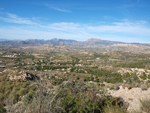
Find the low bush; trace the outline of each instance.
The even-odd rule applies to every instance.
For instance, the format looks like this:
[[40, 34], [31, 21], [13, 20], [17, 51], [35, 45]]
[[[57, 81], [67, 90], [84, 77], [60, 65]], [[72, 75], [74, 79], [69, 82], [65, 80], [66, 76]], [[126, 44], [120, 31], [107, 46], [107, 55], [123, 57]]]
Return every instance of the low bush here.
[[148, 79], [150, 79], [150, 75], [148, 75]]
[[3, 75], [5, 76], [0, 76], [0, 80], [4, 80], [0, 82], [0, 101], [2, 104], [3, 105], [8, 104], [6, 105], [14, 104], [19, 101], [20, 101], [22, 96], [25, 95], [36, 86], [33, 85], [32, 87], [29, 86], [33, 83], [31, 82], [26, 81], [28, 82], [26, 82], [14, 80], [15, 81], [9, 81], [7, 80], [7, 76]]
[[111, 85], [110, 90], [114, 90], [114, 85]]
[[139, 77], [142, 79], [145, 80], [147, 79], [147, 75], [145, 73]]
[[27, 105], [32, 102], [33, 99], [35, 95], [36, 94], [32, 91], [28, 93], [23, 99], [24, 104]]
[[102, 84], [99, 85], [102, 87], [104, 87], [106, 85], [102, 83]]
[[86, 85], [86, 84], [81, 81], [72, 82], [68, 82], [65, 86], [60, 86], [63, 87], [62, 91], [59, 92], [58, 98], [61, 98], [60, 106], [68, 113], [68, 112], [71, 113], [79, 112], [80, 113], [88, 112], [88, 113], [92, 112], [96, 113], [100, 113], [104, 112], [104, 107], [109, 105], [116, 106], [114, 105], [119, 105], [119, 101], [118, 99], [107, 95], [107, 93], [102, 89], [98, 89], [101, 91], [97, 91], [95, 87], [90, 87]]
[[16, 93], [21, 96], [27, 94], [27, 92], [28, 92], [26, 88], [22, 88]]
[[0, 104], [0, 113], [6, 113], [6, 110], [3, 105]]

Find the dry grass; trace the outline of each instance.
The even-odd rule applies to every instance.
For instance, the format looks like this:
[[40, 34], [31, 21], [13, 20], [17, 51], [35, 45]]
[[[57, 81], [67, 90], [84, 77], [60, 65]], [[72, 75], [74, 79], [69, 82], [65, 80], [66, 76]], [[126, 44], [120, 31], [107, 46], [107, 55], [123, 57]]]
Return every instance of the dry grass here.
[[104, 109], [104, 113], [128, 113], [127, 110], [124, 109], [124, 108], [117, 105], [115, 106], [106, 106]]

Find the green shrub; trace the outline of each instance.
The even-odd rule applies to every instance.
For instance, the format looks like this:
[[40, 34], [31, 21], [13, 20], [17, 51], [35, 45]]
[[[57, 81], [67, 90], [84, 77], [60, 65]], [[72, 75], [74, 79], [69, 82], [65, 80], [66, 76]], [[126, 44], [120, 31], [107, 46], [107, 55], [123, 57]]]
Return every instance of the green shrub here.
[[64, 86], [60, 86], [63, 87], [62, 91], [59, 93], [58, 98], [62, 97], [61, 98], [62, 100], [60, 106], [62, 106], [65, 111], [69, 113], [74, 112], [79, 112], [81, 113], [86, 112], [90, 112], [94, 111], [94, 112], [98, 111], [100, 112], [102, 102], [98, 96], [95, 95], [98, 93], [95, 89], [89, 87], [84, 83], [81, 81], [78, 81], [74, 82], [69, 82]]
[[92, 75], [90, 78], [91, 81], [94, 81], [94, 77]]
[[106, 85], [102, 83], [102, 84], [99, 85], [103, 87]]
[[[68, 82], [67, 84], [60, 86], [62, 89], [59, 93], [57, 97], [57, 99], [60, 99], [61, 101], [59, 105], [68, 113], [92, 113], [90, 112], [97, 113], [103, 113], [105, 111], [105, 107], [108, 106], [114, 106], [119, 105], [119, 101], [120, 102], [117, 98], [109, 96], [106, 96], [106, 92], [103, 90], [102, 89], [96, 90], [96, 88], [87, 86], [84, 82], [80, 81], [75, 81], [77, 82]], [[121, 109], [123, 110], [122, 107]], [[125, 109], [124, 110], [125, 112]]]
[[[34, 91], [30, 91], [23, 99], [23, 103], [20, 104], [22, 105], [17, 106], [17, 109], [22, 110], [19, 112], [25, 112], [25, 111], [30, 113], [30, 112], [49, 113], [65, 113], [63, 112], [72, 113], [82, 113], [86, 112], [88, 113], [92, 112], [97, 113], [104, 113], [104, 108], [109, 105], [110, 106], [118, 105], [119, 104], [117, 98], [116, 98], [109, 96], [106, 95], [106, 91], [102, 89], [103, 88], [97, 90], [95, 87], [87, 85], [84, 81], [80, 80], [76, 80], [78, 81], [69, 81], [64, 84], [60, 85], [53, 93], [52, 89], [51, 91], [45, 87], [46, 83], [47, 82], [42, 81], [42, 83], [37, 83], [36, 85], [38, 90], [36, 92]], [[19, 97], [21, 96], [14, 94], [16, 93], [12, 93], [12, 95], [8, 98], [9, 102], [11, 99], [13, 102], [14, 103], [18, 102], [20, 98]], [[24, 89], [20, 88], [21, 92], [23, 91], [24, 93]]]
[[76, 80], [79, 80], [80, 79], [78, 75], [76, 78]]
[[0, 104], [0, 113], [6, 113], [6, 109], [4, 108], [5, 107]]
[[[0, 82], [0, 102], [4, 104], [4, 103], [8, 105], [13, 104], [21, 100], [20, 96], [26, 95], [26, 93], [27, 93], [31, 90], [33, 89], [30, 87], [29, 87], [31, 83], [29, 82], [25, 82], [14, 80], [16, 81], [8, 81], [5, 79], [5, 80]], [[0, 76], [0, 80], [4, 79], [3, 78], [7, 78], [7, 76]]]
[[96, 76], [95, 82], [99, 82], [99, 78]]
[[35, 93], [31, 91], [31, 92], [28, 93], [23, 99], [24, 104], [27, 105], [31, 103], [35, 95]]
[[84, 81], [90, 81], [90, 77], [86, 77], [85, 79], [84, 77]]
[[27, 89], [26, 88], [22, 88], [16, 93], [21, 96], [27, 94]]
[[11, 105], [17, 103], [19, 100], [20, 102], [20, 96], [19, 95], [15, 93], [11, 93], [6, 100], [7, 105]]
[[131, 77], [130, 73], [128, 71], [124, 76], [123, 74], [123, 79], [127, 80], [127, 79]]
[[148, 75], [148, 79], [150, 79], [150, 75]]
[[145, 73], [139, 77], [142, 79], [145, 80], [147, 79], [147, 75]]
[[110, 88], [110, 90], [114, 90], [114, 86], [113, 84]]
[[[98, 77], [102, 77], [101, 81], [105, 81], [109, 83], [112, 83], [121, 82], [119, 83], [123, 82], [122, 77], [123, 76], [119, 73], [117, 73], [110, 71], [106, 70], [92, 69], [85, 69], [89, 74], [96, 75]], [[91, 81], [94, 81], [94, 77], [92, 75], [91, 77]]]

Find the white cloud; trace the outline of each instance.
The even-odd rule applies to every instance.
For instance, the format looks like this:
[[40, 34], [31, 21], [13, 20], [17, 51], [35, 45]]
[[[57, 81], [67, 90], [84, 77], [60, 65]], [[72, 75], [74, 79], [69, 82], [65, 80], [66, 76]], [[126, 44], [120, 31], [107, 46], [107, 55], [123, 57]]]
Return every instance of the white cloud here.
[[95, 26], [88, 26], [88, 27], [87, 29], [92, 32], [98, 32], [103, 33], [103, 32], [107, 33], [105, 32], [110, 33], [129, 33], [135, 35], [149, 35], [150, 37], [150, 28], [147, 28], [142, 25], [145, 24], [145, 21], [140, 21], [135, 23], [129, 22], [115, 22], [111, 24], [113, 25], [109, 25]]
[[47, 4], [46, 2], [45, 6], [51, 9], [52, 9], [63, 12], [72, 12], [72, 11], [61, 8], [56, 7], [50, 4]]
[[57, 37], [55, 38], [69, 39], [73, 39], [82, 41], [86, 39], [86, 38], [97, 37], [96, 35], [90, 34], [85, 34], [73, 33], [69, 33], [58, 31], [45, 31], [34, 29], [34, 30], [27, 28], [29, 29], [21, 28], [12, 27], [8, 28], [0, 28], [0, 37], [2, 37], [8, 39], [11, 37], [13, 39], [51, 39]]
[[[81, 31], [85, 30], [83, 29], [85, 28], [81, 25], [77, 23], [71, 23], [64, 22], [60, 23], [57, 23], [49, 24], [47, 27], [50, 29], [62, 31], [69, 32], [73, 32], [79, 33]], [[78, 32], [77, 32], [77, 31], [78, 31]]]
[[0, 20], [2, 20], [6, 22], [12, 23], [23, 24], [29, 24], [27, 25], [36, 24], [29, 19], [27, 18], [22, 18], [17, 16], [17, 15], [9, 13], [6, 13], [6, 17], [4, 17], [0, 16]]
[[63, 12], [72, 12], [69, 10], [67, 10], [56, 7], [53, 7], [51, 6], [52, 9]]
[[[2, 20], [6, 22], [13, 23], [20, 25], [20, 26], [9, 26], [5, 27], [1, 25], [0, 30], [0, 37], [6, 37], [6, 38], [10, 37], [17, 38], [21, 37], [25, 39], [30, 38], [43, 38], [48, 39], [49, 37], [54, 38], [54, 37], [61, 38], [65, 38], [69, 39], [74, 38], [78, 40], [83, 40], [88, 38], [95, 37], [105, 39], [106, 37], [106, 40], [110, 38], [108, 37], [114, 36], [111, 38], [116, 39], [113, 37], [119, 37], [118, 40], [125, 35], [126, 35], [127, 38], [128, 35], [132, 35], [134, 37], [138, 36], [145, 37], [150, 36], [150, 28], [147, 28], [145, 25], [146, 21], [140, 21], [130, 22], [129, 20], [125, 19], [121, 21], [116, 21], [108, 25], [107, 23], [99, 23], [99, 25], [94, 26], [86, 24], [75, 23], [71, 22], [51, 23], [41, 24], [40, 20], [39, 19], [41, 18], [23, 18], [11, 13], [6, 13], [6, 16], [0, 16], [0, 20]], [[39, 20], [38, 23], [34, 22], [38, 20]], [[26, 24], [26, 26], [22, 26], [22, 25]], [[105, 35], [103, 34], [107, 34], [107, 36]]]

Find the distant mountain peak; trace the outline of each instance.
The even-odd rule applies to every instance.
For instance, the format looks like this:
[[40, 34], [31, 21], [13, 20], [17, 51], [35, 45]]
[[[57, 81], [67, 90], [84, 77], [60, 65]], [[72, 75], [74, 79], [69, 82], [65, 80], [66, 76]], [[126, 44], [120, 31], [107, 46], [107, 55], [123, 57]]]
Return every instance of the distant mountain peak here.
[[58, 38], [55, 38], [51, 39], [51, 41], [59, 41], [59, 39]]
[[85, 41], [88, 42], [94, 42], [103, 41], [101, 39], [97, 38], [92, 38]]

